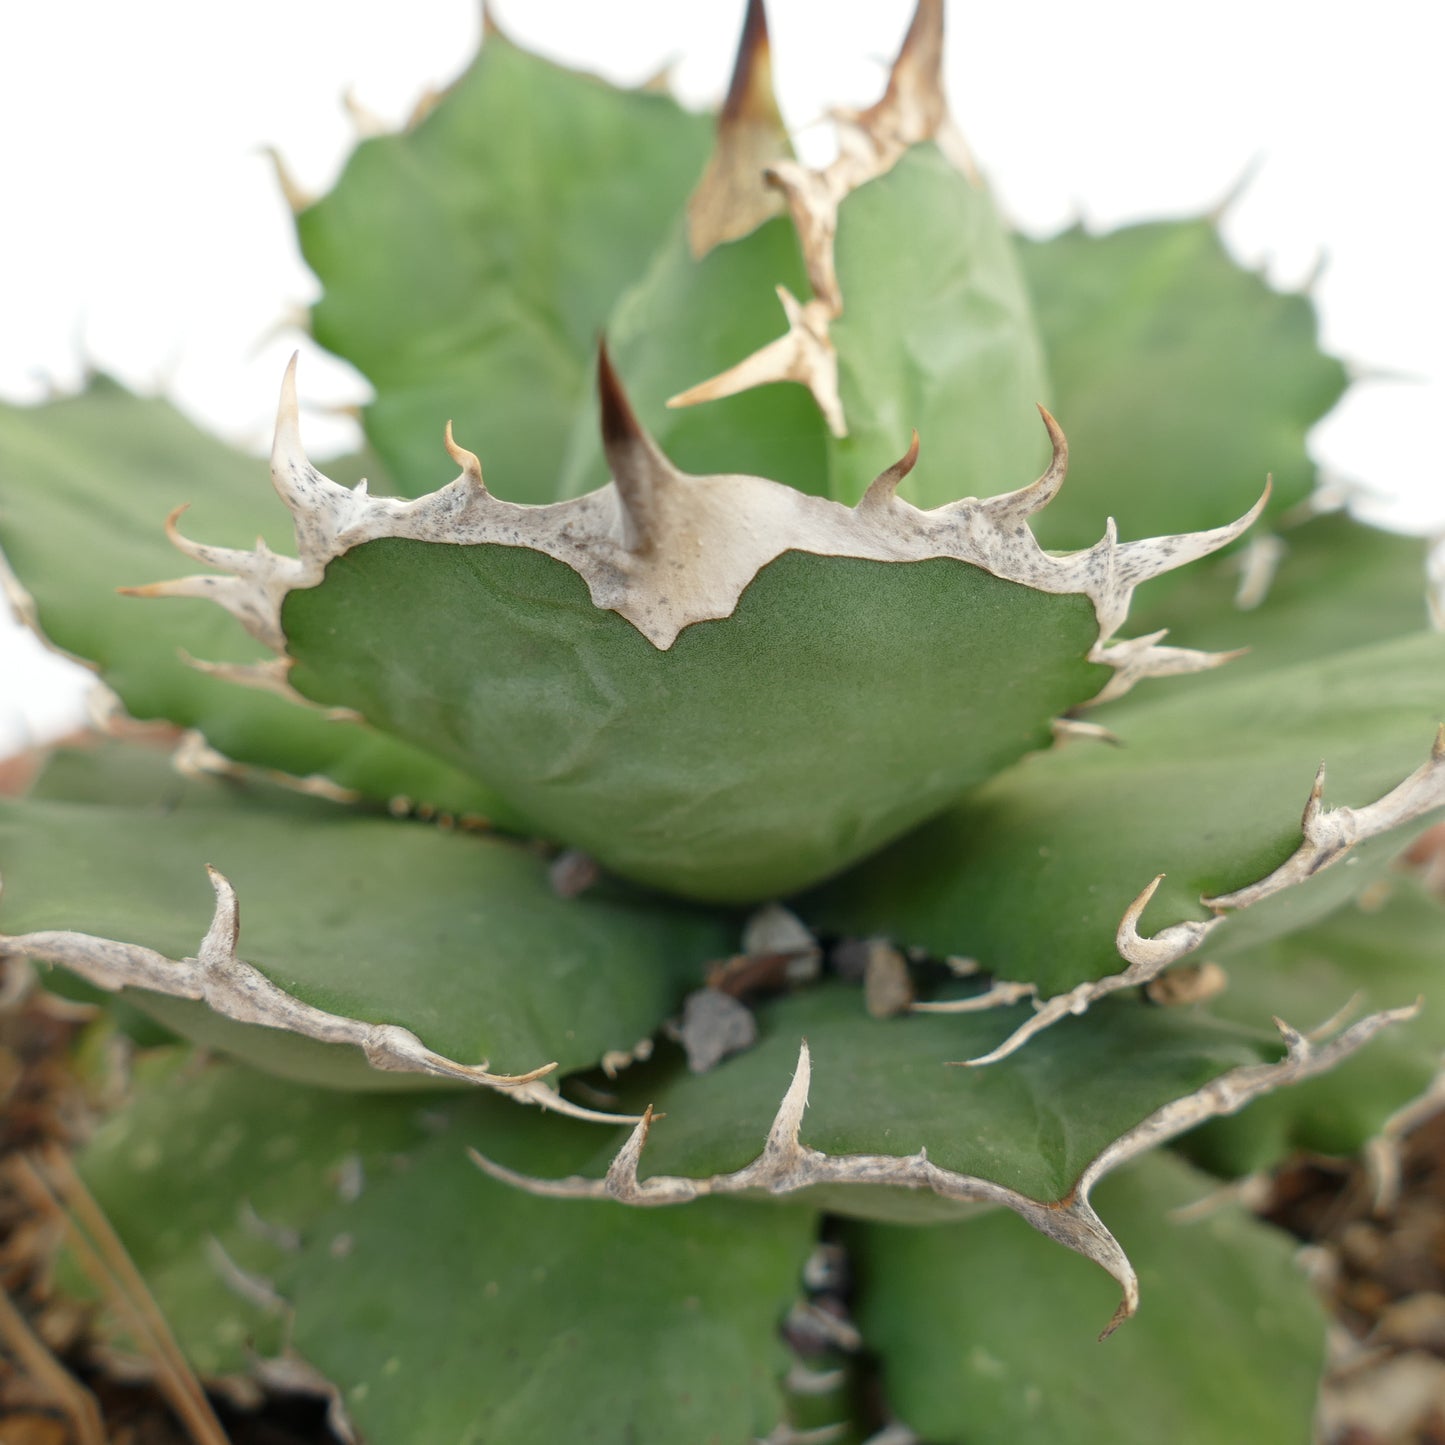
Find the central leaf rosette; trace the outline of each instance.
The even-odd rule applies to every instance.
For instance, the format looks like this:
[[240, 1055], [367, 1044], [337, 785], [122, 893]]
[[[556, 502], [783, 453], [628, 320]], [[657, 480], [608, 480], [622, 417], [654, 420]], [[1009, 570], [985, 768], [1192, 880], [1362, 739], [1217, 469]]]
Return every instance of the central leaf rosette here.
[[[365, 147], [334, 196], [304, 211], [301, 236], [327, 287], [319, 334], [336, 348], [349, 336], [378, 389], [370, 420], [411, 501], [332, 484], [303, 455], [289, 379], [273, 454], [273, 481], [294, 517], [297, 559], [175, 542], [222, 573], [140, 590], [219, 600], [280, 658], [252, 679], [364, 721], [436, 764], [450, 783], [404, 800], [452, 813], [458, 772], [477, 780], [499, 827], [584, 850], [612, 872], [689, 899], [738, 904], [796, 893], [875, 853], [1051, 740], [1056, 721], [1149, 675], [1211, 666], [1217, 656], [1114, 638], [1138, 584], [1230, 543], [1256, 515], [1211, 531], [1120, 544], [1111, 521], [1092, 548], [1047, 553], [1029, 527], [1064, 482], [1068, 446], [1045, 412], [1052, 460], [1031, 484], [1044, 450], [1031, 406], [1049, 393], [1041, 345], [1010, 236], [949, 120], [942, 87], [942, 7], [920, 5], [878, 102], [837, 118], [838, 155], [818, 170], [795, 159], [771, 92], [766, 26], [753, 8], [710, 158], [685, 212], [639, 270], [633, 213], [595, 175], [631, 176], [658, 139], [655, 98], [605, 93], [490, 41], [493, 56], [418, 130]], [[557, 385], [553, 421], [541, 427], [527, 389], [534, 321], [560, 309], [571, 337], [606, 329], [640, 395], [641, 423], [605, 355], [599, 369], [600, 445], [579, 385], [586, 353]], [[502, 495], [483, 484], [481, 462], [446, 438], [462, 475], [427, 496], [416, 464], [449, 410], [466, 419]], [[524, 167], [481, 117], [506, 113], [535, 89], [558, 117]], [[408, 264], [377, 271], [400, 229], [477, 262], [422, 285]], [[481, 336], [502, 349], [437, 391], [439, 357]], [[620, 225], [635, 280], [627, 291], [592, 263]], [[409, 345], [413, 312], [431, 316], [447, 295], [447, 347]], [[535, 217], [535, 177], [552, 167], [568, 198]], [[446, 155], [481, 186], [417, 184]], [[516, 251], [530, 262], [502, 281], [497, 260]], [[579, 171], [572, 132], [597, 154]], [[367, 325], [380, 286], [388, 305]]]

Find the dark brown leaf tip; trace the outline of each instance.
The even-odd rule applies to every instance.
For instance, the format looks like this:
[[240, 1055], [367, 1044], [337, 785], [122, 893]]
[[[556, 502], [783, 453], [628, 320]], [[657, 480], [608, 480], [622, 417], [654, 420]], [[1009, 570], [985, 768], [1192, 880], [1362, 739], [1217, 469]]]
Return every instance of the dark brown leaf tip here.
[[915, 467], [918, 459], [920, 444], [918, 430], [912, 429], [910, 444], [904, 455], [889, 470], [897, 475], [899, 481], [907, 477]]
[[[956, 164], [964, 158], [949, 119], [943, 84], [944, 24], [944, 0], [918, 0], [911, 23], [892, 67], [885, 93], [877, 103], [855, 116], [857, 121], [882, 152], [901, 150], [926, 139], [935, 139]], [[959, 168], [968, 175], [972, 166], [962, 164]]]
[[895, 63], [889, 89], [893, 90], [901, 85], [910, 85], [922, 90], [941, 88], [945, 21], [943, 0], [919, 0]]
[[746, 122], [771, 122], [782, 128], [771, 79], [771, 48], [765, 8], [761, 0], [749, 0], [728, 94], [719, 116], [719, 129]]
[[729, 91], [719, 115], [716, 145], [710, 162], [689, 204], [689, 241], [694, 256], [701, 258], [717, 245], [743, 237], [781, 210], [780, 198], [764, 183], [763, 174], [769, 165], [792, 154], [785, 127], [773, 92], [770, 43], [763, 0], [749, 0]]
[[605, 450], [610, 454], [617, 448], [630, 448], [646, 440], [646, 435], [634, 411], [620, 379], [612, 363], [605, 339], [600, 337], [598, 346], [597, 375], [601, 435]]
[[652, 549], [664, 524], [665, 502], [664, 497], [679, 475], [642, 425], [633, 408], [607, 351], [605, 340], [598, 341], [598, 385], [601, 439], [625, 522], [624, 545], [628, 551], [639, 554]]

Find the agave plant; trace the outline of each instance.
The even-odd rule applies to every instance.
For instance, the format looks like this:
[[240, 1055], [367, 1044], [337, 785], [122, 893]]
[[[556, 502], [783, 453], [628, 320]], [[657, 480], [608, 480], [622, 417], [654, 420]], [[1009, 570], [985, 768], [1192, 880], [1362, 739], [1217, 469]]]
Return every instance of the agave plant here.
[[473, 67], [404, 131], [361, 143], [332, 193], [297, 212], [301, 250], [323, 284], [311, 331], [373, 383], [364, 455], [314, 467], [304, 451], [293, 364], [283, 384], [268, 494], [257, 463], [100, 377], [79, 396], [0, 415], [0, 533], [20, 614], [99, 673], [114, 713], [183, 729], [171, 753], [127, 734], [55, 755], [33, 791], [0, 813], [4, 956], [39, 961], [49, 987], [98, 999], [138, 1049], [128, 1097], [80, 1161], [196, 1370], [215, 1381], [305, 1364], [362, 1438], [387, 1445], [499, 1441], [1306, 1441], [1324, 1324], [1284, 1239], [1235, 1208], [1184, 1224], [1170, 1209], [1305, 1148], [1343, 1154], [1392, 1137], [1434, 1075], [1445, 1025], [1415, 1005], [1445, 958], [1441, 904], [1391, 863], [1445, 808], [1445, 643], [1427, 629], [1424, 545], [1322, 509], [1303, 436], [1344, 390], [1344, 369], [1317, 351], [1312, 304], [1236, 267], [1207, 219], [1029, 242], [1010, 235], [949, 121], [940, 84], [942, 4], [923, 0], [878, 104], [837, 118], [838, 157], [819, 170], [795, 159], [772, 98], [763, 10], [753, 0], [729, 97], [716, 121], [554, 66], [489, 32]]

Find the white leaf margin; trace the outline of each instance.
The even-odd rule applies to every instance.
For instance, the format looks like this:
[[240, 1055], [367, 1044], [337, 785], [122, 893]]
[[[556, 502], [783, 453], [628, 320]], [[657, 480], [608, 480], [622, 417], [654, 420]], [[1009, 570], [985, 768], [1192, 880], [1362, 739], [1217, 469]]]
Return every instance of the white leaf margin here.
[[463, 1064], [429, 1049], [408, 1029], [396, 1024], [377, 1024], [324, 1011], [288, 993], [238, 954], [240, 926], [239, 904], [234, 887], [218, 869], [206, 865], [215, 900], [212, 920], [195, 957], [175, 960], [143, 946], [71, 931], [53, 930], [0, 936], [0, 961], [23, 959], [61, 966], [108, 993], [134, 987], [159, 995], [205, 1003], [217, 1015], [235, 1022], [275, 1029], [323, 1043], [356, 1046], [371, 1067], [381, 1071], [415, 1073], [497, 1089], [513, 1100], [598, 1123], [634, 1122], [575, 1104], [540, 1080], [557, 1069], [555, 1061], [518, 1075], [491, 1073], [486, 1063]]

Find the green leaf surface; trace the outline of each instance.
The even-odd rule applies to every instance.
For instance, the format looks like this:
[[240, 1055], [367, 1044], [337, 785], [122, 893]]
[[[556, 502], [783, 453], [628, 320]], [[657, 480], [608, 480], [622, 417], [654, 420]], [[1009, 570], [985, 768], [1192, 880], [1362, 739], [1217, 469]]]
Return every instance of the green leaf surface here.
[[[608, 350], [646, 427], [679, 468], [692, 474], [735, 473], [764, 476], [812, 494], [831, 495], [831, 447], [826, 423], [808, 390], [796, 383], [771, 384], [700, 405], [670, 409], [667, 399], [723, 371], [783, 333], [787, 324], [774, 287], [782, 285], [800, 299], [807, 297], [807, 282], [796, 234], [789, 219], [775, 217], [742, 239], [716, 246], [700, 260], [692, 256], [685, 224], [679, 224], [637, 285], [625, 294], [606, 323]], [[574, 421], [560, 496], [578, 496], [606, 484], [610, 475], [599, 438], [596, 399], [590, 394]]]
[[1335, 1156], [1353, 1155], [1380, 1132], [1391, 1115], [1425, 1092], [1440, 1069], [1445, 1047], [1445, 1011], [1440, 1004], [1445, 981], [1445, 905], [1407, 877], [1392, 880], [1388, 899], [1368, 909], [1352, 903], [1313, 927], [1228, 959], [1229, 987], [1208, 1006], [1214, 1016], [1248, 1022], [1272, 1010], [1302, 1027], [1313, 1027], [1340, 1008], [1360, 1012], [1425, 1000], [1419, 1016], [1390, 1030], [1367, 1056], [1348, 1060], [1335, 1071], [1268, 1098], [1234, 1118], [1214, 1121], [1185, 1138], [1180, 1147], [1202, 1166], [1233, 1177], [1269, 1167], [1296, 1150]]
[[1099, 237], [1076, 227], [1044, 242], [1021, 242], [1020, 254], [1053, 379], [1053, 411], [1071, 440], [1070, 481], [1034, 527], [1046, 547], [1075, 547], [1091, 544], [1111, 514], [1125, 537], [1198, 530], [1245, 511], [1259, 495], [1267, 473], [1274, 475], [1273, 512], [1302, 500], [1313, 487], [1314, 469], [1305, 452], [1306, 432], [1336, 403], [1348, 383], [1344, 366], [1318, 351], [1316, 313], [1308, 296], [1280, 294], [1229, 257], [1212, 222], [1202, 219], [1138, 224]]
[[297, 689], [318, 701], [357, 708], [378, 726], [480, 775], [545, 835], [582, 848], [620, 874], [688, 896], [733, 902], [777, 896], [826, 876], [907, 830], [1028, 750], [1047, 744], [1049, 718], [1096, 692], [1108, 674], [1084, 660], [1098, 627], [1084, 597], [1044, 595], [949, 558], [901, 564], [789, 552], [759, 571], [730, 617], [689, 626], [662, 652], [620, 615], [594, 607], [584, 581], [566, 565], [528, 548], [383, 540], [354, 548], [329, 565], [322, 585], [288, 594], [282, 616]]
[[[856, 191], [840, 208], [835, 254], [845, 310], [830, 329], [838, 355], [840, 391], [850, 435], [834, 444], [831, 496], [854, 504], [875, 475], [898, 459], [916, 427], [921, 441], [920, 462], [898, 494], [926, 509], [967, 495], [988, 496], [1024, 485], [1040, 471], [1049, 450], [1035, 407], [1050, 400], [1044, 357], [1017, 255], [988, 192], [958, 174], [932, 144], [911, 149], [890, 172]], [[1217, 526], [1232, 515], [1225, 507], [1203, 526]], [[1090, 546], [1104, 533], [1102, 524], [1081, 545]]]
[[[1007, 1060], [984, 1070], [949, 1067], [947, 1063], [984, 1050], [995, 1035], [998, 1019], [976, 1015], [910, 1015], [883, 1021], [868, 1017], [860, 990], [833, 984], [770, 1003], [759, 1010], [760, 1041], [704, 1075], [686, 1074], [671, 1059], [621, 1077], [623, 1104], [637, 1113], [650, 1102], [664, 1118], [654, 1124], [642, 1157], [642, 1178], [674, 1174], [696, 1179], [737, 1170], [759, 1155], [806, 1038], [811, 1054], [812, 1080], [801, 1142], [830, 1155], [915, 1155], [922, 1148], [938, 1167], [987, 1180], [1043, 1203], [1065, 1202], [1088, 1164], [1108, 1146], [1163, 1105], [1193, 1092], [1232, 1068], [1276, 1059], [1281, 1049], [1265, 1018], [1263, 1031], [1120, 1000], [1101, 1005], [1087, 1028], [1054, 1030]], [[978, 1205], [880, 1183], [810, 1186], [801, 1198], [848, 1215], [886, 1220], [936, 1221], [974, 1212]], [[587, 1175], [600, 1178], [619, 1141], [597, 1141]], [[1016, 1024], [1028, 1011], [1015, 1007], [1004, 1018]], [[504, 1154], [497, 1162], [522, 1168]]]
[[[0, 809], [0, 866], [5, 886], [0, 925], [11, 935], [58, 928], [153, 949], [174, 961], [195, 956], [214, 904], [203, 865], [212, 864], [232, 882], [241, 902], [240, 956], [293, 996], [343, 1018], [403, 1025], [438, 1053], [466, 1065], [488, 1060], [496, 1072], [522, 1072], [557, 1059], [563, 1071], [592, 1065], [609, 1049], [628, 1049], [655, 1030], [708, 960], [732, 952], [733, 932], [725, 921], [670, 904], [636, 900], [606, 887], [569, 900], [554, 896], [543, 858], [513, 843], [375, 816], [266, 787], [182, 780], [153, 757], [127, 749], [72, 759], [63, 791], [95, 801], [7, 800]], [[279, 1071], [353, 1087], [383, 1087], [416, 1079], [365, 1068], [357, 1051], [239, 1023], [217, 1033], [205, 1007], [132, 991], [129, 996], [179, 1031], [218, 1043]], [[125, 802], [103, 801], [113, 785]]]
[[297, 218], [302, 252], [325, 289], [311, 316], [315, 339], [360, 368], [377, 392], [364, 417], [368, 435], [408, 495], [432, 489], [443, 467], [442, 427], [453, 419], [458, 438], [480, 454], [494, 491], [516, 501], [547, 501], [555, 497], [568, 428], [588, 385], [588, 368], [598, 332], [619, 295], [642, 273], [703, 167], [711, 125], [662, 95], [620, 89], [545, 61], [492, 34], [477, 59], [415, 129], [360, 144], [334, 190]]
[[247, 548], [263, 530], [276, 543], [289, 542], [289, 520], [263, 481], [267, 465], [200, 432], [164, 401], [138, 398], [100, 377], [82, 395], [29, 409], [0, 406], [0, 549], [37, 605], [39, 625], [53, 644], [92, 663], [135, 718], [165, 720], [201, 730], [214, 748], [238, 761], [302, 776], [318, 774], [380, 800], [402, 795], [452, 811], [512, 821], [504, 804], [475, 780], [404, 743], [259, 690], [207, 675], [186, 664], [183, 653], [207, 661], [248, 663], [268, 656], [219, 608], [198, 599], [149, 601], [117, 595], [117, 588], [154, 583], [191, 567], [165, 538], [164, 521], [174, 507], [193, 502], [182, 526], [214, 543]]
[[[924, 508], [967, 496], [988, 496], [1024, 485], [1037, 474], [1048, 450], [1035, 405], [1047, 398], [1043, 361], [1017, 259], [989, 195], [958, 174], [931, 144], [910, 149], [892, 170], [843, 199], [834, 252], [845, 312], [830, 327], [848, 436], [833, 437], [807, 390], [796, 382], [777, 383], [698, 405], [668, 409], [667, 399], [726, 370], [788, 330], [773, 287], [783, 284], [801, 302], [810, 296], [795, 233], [789, 220], [775, 219], [739, 241], [718, 246], [699, 262], [690, 255], [684, 228], [679, 229], [642, 282], [621, 302], [608, 326], [609, 347], [645, 424], [674, 461], [687, 472], [756, 474], [853, 505], [876, 476], [906, 452], [914, 428], [921, 436], [921, 461], [898, 494]], [[608, 480], [591, 407], [574, 431], [565, 492], [576, 496]]]
[[[230, 1065], [200, 1070], [175, 1060], [149, 1064], [131, 1106], [103, 1127], [81, 1167], [197, 1366], [207, 1373], [242, 1366], [246, 1345], [271, 1354], [281, 1341], [277, 1321], [239, 1299], [220, 1280], [212, 1237], [236, 1265], [264, 1279], [295, 1311], [288, 1338], [298, 1352], [338, 1386], [346, 1410], [367, 1439], [403, 1445], [470, 1439], [537, 1445], [573, 1438], [613, 1445], [642, 1441], [715, 1441], [746, 1445], [778, 1424], [785, 1355], [776, 1333], [813, 1242], [814, 1218], [805, 1208], [759, 1210], [725, 1200], [665, 1213], [535, 1200], [488, 1180], [465, 1159], [467, 1143], [517, 1152], [537, 1169], [565, 1168], [591, 1148], [587, 1127], [537, 1118], [494, 1098], [452, 1095], [434, 1099], [345, 1097], [286, 1086]], [[255, 1217], [299, 1236], [291, 1250], [256, 1237]]]
[[298, 1087], [232, 1064], [205, 1064], [187, 1049], [173, 1048], [142, 1055], [136, 1066], [129, 1102], [100, 1127], [78, 1161], [81, 1173], [128, 1249], [188, 1358], [202, 1376], [249, 1372], [255, 1358], [278, 1355], [291, 1333], [284, 1314], [226, 1284], [224, 1260], [258, 1278], [268, 1278], [285, 1255], [267, 1231], [292, 1232], [315, 1247], [327, 1248], [335, 1235], [318, 1234], [313, 1225], [334, 1203], [348, 1171], [367, 1180], [393, 1172], [397, 1160], [429, 1138], [426, 1120], [433, 1101], [413, 1094], [351, 1095]]
[[[864, 937], [879, 934], [938, 953], [972, 956], [1001, 978], [1037, 983], [1044, 998], [1123, 969], [1114, 936], [1127, 907], [1154, 876], [1166, 875], [1138, 927], [1147, 936], [1182, 920], [1209, 917], [1199, 898], [1234, 890], [1266, 876], [1299, 846], [1301, 812], [1321, 759], [1328, 763], [1325, 806], [1370, 804], [1423, 764], [1445, 710], [1445, 638], [1421, 634], [1260, 675], [1215, 674], [1214, 686], [1182, 696], [1140, 693], [1109, 716], [1122, 746], [1082, 741], [1042, 754], [977, 790], [966, 802], [804, 902], [803, 912], [817, 928]], [[1224, 953], [1309, 924], [1357, 893], [1412, 836], [1412, 828], [1400, 828], [1355, 850], [1351, 859], [1226, 920], [1207, 942], [1211, 953]]]
[[1309, 1440], [1324, 1346], [1324, 1317], [1303, 1273], [1293, 1262], [1294, 1242], [1232, 1206], [1186, 1224], [1168, 1213], [1209, 1193], [1212, 1182], [1170, 1158], [1155, 1156], [1101, 1185], [1098, 1200], [1139, 1270], [1144, 1298], [1138, 1320], [1100, 1344], [1090, 1326], [1109, 1306], [1109, 1285], [1103, 1277], [1001, 1212], [943, 1229], [917, 1230], [875, 1225], [850, 1225], [845, 1238], [859, 1279], [855, 1313], [868, 1346], [880, 1353], [885, 1394], [899, 1417], [932, 1445], [1029, 1445], [1050, 1440], [1085, 1445], [1236, 1445], [1243, 1441], [1306, 1445]]

